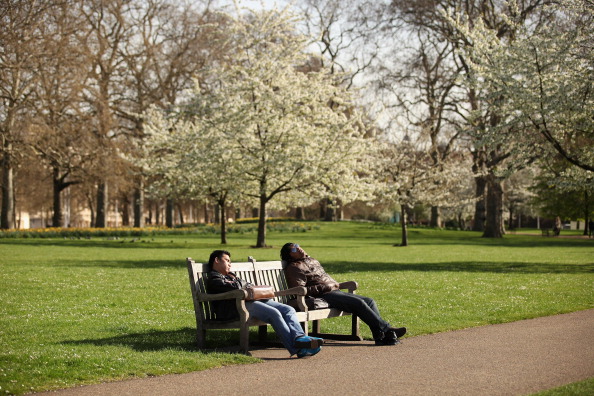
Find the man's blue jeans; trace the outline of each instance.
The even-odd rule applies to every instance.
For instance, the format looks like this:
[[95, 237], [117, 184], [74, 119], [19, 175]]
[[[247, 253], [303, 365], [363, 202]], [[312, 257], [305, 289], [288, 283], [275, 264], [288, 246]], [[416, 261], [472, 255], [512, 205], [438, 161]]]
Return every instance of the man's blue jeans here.
[[305, 335], [304, 331], [297, 319], [295, 308], [269, 299], [250, 302], [246, 302], [246, 308], [250, 315], [271, 325], [285, 347], [292, 355], [298, 352], [295, 346], [295, 339]]
[[375, 302], [372, 298], [362, 296], [337, 290], [335, 290], [319, 296], [327, 301], [330, 307], [349, 312], [356, 315], [365, 323], [369, 326], [372, 332], [374, 339], [378, 339], [382, 338], [384, 332], [390, 328], [390, 324], [381, 318], [379, 311]]

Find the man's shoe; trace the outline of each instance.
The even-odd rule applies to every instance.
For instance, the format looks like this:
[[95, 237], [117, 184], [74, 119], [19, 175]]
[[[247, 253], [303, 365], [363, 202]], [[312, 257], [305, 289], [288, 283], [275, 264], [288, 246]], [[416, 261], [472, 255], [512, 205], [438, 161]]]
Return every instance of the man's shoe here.
[[375, 345], [378, 346], [388, 346], [395, 345], [400, 343], [400, 341], [394, 336], [393, 338], [389, 338], [385, 337], [384, 338], [379, 340], [375, 340]]
[[300, 358], [306, 357], [313, 356], [319, 352], [320, 352], [321, 348], [322, 347], [319, 347], [315, 348], [305, 348], [299, 349], [297, 353], [297, 357]]
[[406, 327], [392, 328], [392, 327], [388, 330], [394, 332], [397, 338], [400, 338], [405, 335], [407, 331]]
[[295, 339], [295, 343], [294, 344], [296, 349], [314, 349], [320, 347], [324, 344], [324, 340], [321, 338], [305, 336], [302, 336]]
[[386, 345], [391, 345], [395, 344], [397, 340], [397, 335], [396, 337], [395, 331], [390, 329], [385, 332], [384, 331], [384, 336], [382, 339], [382, 341], [386, 343]]
[[391, 328], [382, 334], [382, 337], [375, 340], [375, 344], [380, 346], [393, 345], [400, 343], [398, 338], [406, 333], [406, 328]]

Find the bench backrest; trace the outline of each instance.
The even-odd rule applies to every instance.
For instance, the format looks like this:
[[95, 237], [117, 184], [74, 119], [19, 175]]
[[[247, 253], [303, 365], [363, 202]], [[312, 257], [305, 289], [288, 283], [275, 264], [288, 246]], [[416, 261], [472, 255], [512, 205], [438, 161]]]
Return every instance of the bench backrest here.
[[[284, 265], [279, 261], [271, 261], [259, 262], [253, 261], [255, 273], [256, 281], [254, 284], [259, 285], [268, 285], [273, 286], [274, 290], [279, 291], [288, 289], [287, 282], [284, 273]], [[287, 304], [291, 296], [280, 296], [275, 298], [276, 301]]]
[[[255, 260], [248, 262], [232, 262], [232, 270], [238, 277], [247, 281], [255, 285], [269, 285], [274, 287], [277, 291], [284, 290], [288, 288], [283, 270], [284, 264], [278, 261], [257, 262]], [[208, 275], [210, 270], [208, 264], [201, 263], [197, 263], [190, 258], [187, 258], [188, 269], [195, 310], [199, 313], [203, 320], [212, 320], [214, 319], [209, 302], [202, 302], [197, 300], [197, 294], [207, 293], [206, 286], [208, 279]], [[288, 296], [281, 296], [274, 299], [280, 302], [287, 303], [289, 298]]]

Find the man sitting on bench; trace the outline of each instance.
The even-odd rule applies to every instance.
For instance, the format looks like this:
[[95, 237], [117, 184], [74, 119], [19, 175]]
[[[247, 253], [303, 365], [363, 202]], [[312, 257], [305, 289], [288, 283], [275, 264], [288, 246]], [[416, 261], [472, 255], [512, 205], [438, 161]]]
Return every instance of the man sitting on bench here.
[[[296, 313], [294, 308], [271, 299], [262, 299], [255, 301], [247, 301], [245, 305], [250, 315], [264, 322], [271, 324], [286, 349], [290, 352], [291, 356], [295, 355], [299, 358], [316, 355], [320, 350], [324, 339], [306, 336], [296, 317]], [[211, 253], [208, 263], [210, 270], [206, 287], [209, 293], [222, 293], [238, 289], [248, 289], [254, 285], [237, 277], [231, 270], [230, 252], [223, 250], [216, 250]], [[214, 312], [218, 318], [231, 320], [235, 319], [238, 315], [234, 300], [212, 301]]]
[[338, 290], [338, 283], [327, 274], [319, 262], [308, 255], [298, 244], [286, 243], [280, 250], [281, 259], [288, 263], [285, 269], [285, 274], [289, 287], [306, 286], [308, 296], [319, 297], [327, 301], [330, 307], [345, 311], [357, 316], [370, 327], [376, 345], [394, 345], [399, 342], [398, 338], [402, 337], [407, 332], [405, 327], [394, 328], [381, 317], [375, 301], [371, 298]]

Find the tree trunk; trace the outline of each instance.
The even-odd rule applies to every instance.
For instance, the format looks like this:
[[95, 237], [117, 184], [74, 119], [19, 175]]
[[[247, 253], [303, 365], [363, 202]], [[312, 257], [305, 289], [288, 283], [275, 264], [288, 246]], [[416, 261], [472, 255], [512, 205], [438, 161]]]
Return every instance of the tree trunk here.
[[63, 210], [63, 206], [62, 192], [72, 185], [80, 183], [77, 181], [66, 181], [70, 172], [67, 172], [61, 175], [59, 167], [53, 167], [53, 173], [52, 177], [53, 187], [53, 206], [52, 227], [68, 227], [70, 220], [69, 209], [65, 217]]
[[144, 199], [145, 201], [144, 192], [144, 182], [142, 178], [139, 181], [139, 185], [135, 188], [133, 197], [134, 203], [133, 201], [134, 211], [134, 227], [141, 228], [145, 226], [144, 209]]
[[122, 218], [122, 226], [130, 227], [130, 205], [129, 196], [127, 195], [123, 195], [122, 198], [122, 214], [121, 212]]
[[408, 220], [407, 209], [405, 205], [401, 205], [401, 226], [402, 234], [400, 247], [401, 246], [405, 247], [409, 245], [408, 244], [407, 224]]
[[90, 222], [89, 226], [92, 227], [95, 225], [95, 218], [96, 220], [95, 211], [95, 206], [92, 197], [90, 193], [86, 193], [88, 194], [85, 194], [87, 201], [88, 207], [90, 211]]
[[302, 207], [297, 207], [295, 212], [295, 216], [296, 220], [304, 220], [305, 216], [304, 215], [304, 208]]
[[217, 202], [214, 206], [214, 224], [220, 224], [220, 206]]
[[589, 228], [589, 223], [590, 217], [589, 219], [590, 214], [589, 201], [589, 197], [588, 190], [584, 189], [584, 203], [585, 201], [584, 210], [584, 214], [585, 224], [584, 231], [583, 235], [588, 236], [591, 231]]
[[510, 230], [514, 229], [513, 219], [514, 213], [514, 205], [512, 204], [510, 204], [509, 209], [509, 216], [508, 229]]
[[430, 226], [433, 227], [441, 227], [442, 220], [441, 219], [441, 212], [440, 207], [436, 206], [432, 206], [431, 209], [431, 217]]
[[153, 214], [152, 205], [149, 201], [147, 205], [148, 211], [148, 213], [147, 222], [150, 225], [154, 224], [153, 223]]
[[485, 193], [487, 182], [485, 176], [476, 176], [475, 179], [475, 197], [477, 200], [475, 204], [474, 224], [472, 230], [475, 231], [484, 231], [485, 229], [486, 212], [485, 197]]
[[227, 244], [227, 231], [226, 212], [225, 214], [226, 209], [226, 205], [224, 199], [219, 205], [220, 210], [221, 228], [221, 244]]
[[14, 172], [10, 157], [11, 146], [9, 143], [7, 147], [4, 148], [4, 154], [2, 162], [2, 204], [0, 228], [5, 229], [13, 229], [15, 225], [14, 222], [15, 212], [14, 197]]
[[486, 220], [485, 229], [482, 236], [488, 238], [503, 238], [503, 190], [501, 182], [495, 175], [490, 174], [487, 181]]
[[179, 224], [183, 225], [185, 222], [184, 216], [183, 213], [182, 206], [181, 204], [177, 204], [176, 206], [178, 210]]
[[100, 182], [97, 189], [97, 205], [95, 225], [96, 228], [105, 228], [106, 226], [107, 207], [108, 197], [108, 185], [104, 182]]
[[173, 217], [174, 219], [174, 204], [173, 199], [168, 198], [166, 201], [166, 211], [165, 215], [166, 219], [166, 226], [170, 228], [172, 228], [174, 224]]
[[330, 198], [326, 198], [326, 203], [325, 207], [326, 209], [324, 217], [324, 221], [334, 221], [335, 219], [335, 206], [334, 208], [335, 203]]
[[320, 219], [324, 219], [326, 214], [326, 208], [327, 204], [325, 203], [328, 202], [324, 199], [323, 198], [320, 202], [320, 212], [319, 217]]
[[262, 248], [266, 247], [266, 204], [267, 202], [265, 194], [260, 194], [260, 204], [259, 213], [258, 230], [257, 241], [256, 248]]
[[63, 190], [61, 179], [59, 173], [59, 169], [54, 166], [53, 173], [53, 208], [52, 227], [64, 227], [64, 219], [62, 211], [61, 191]]

